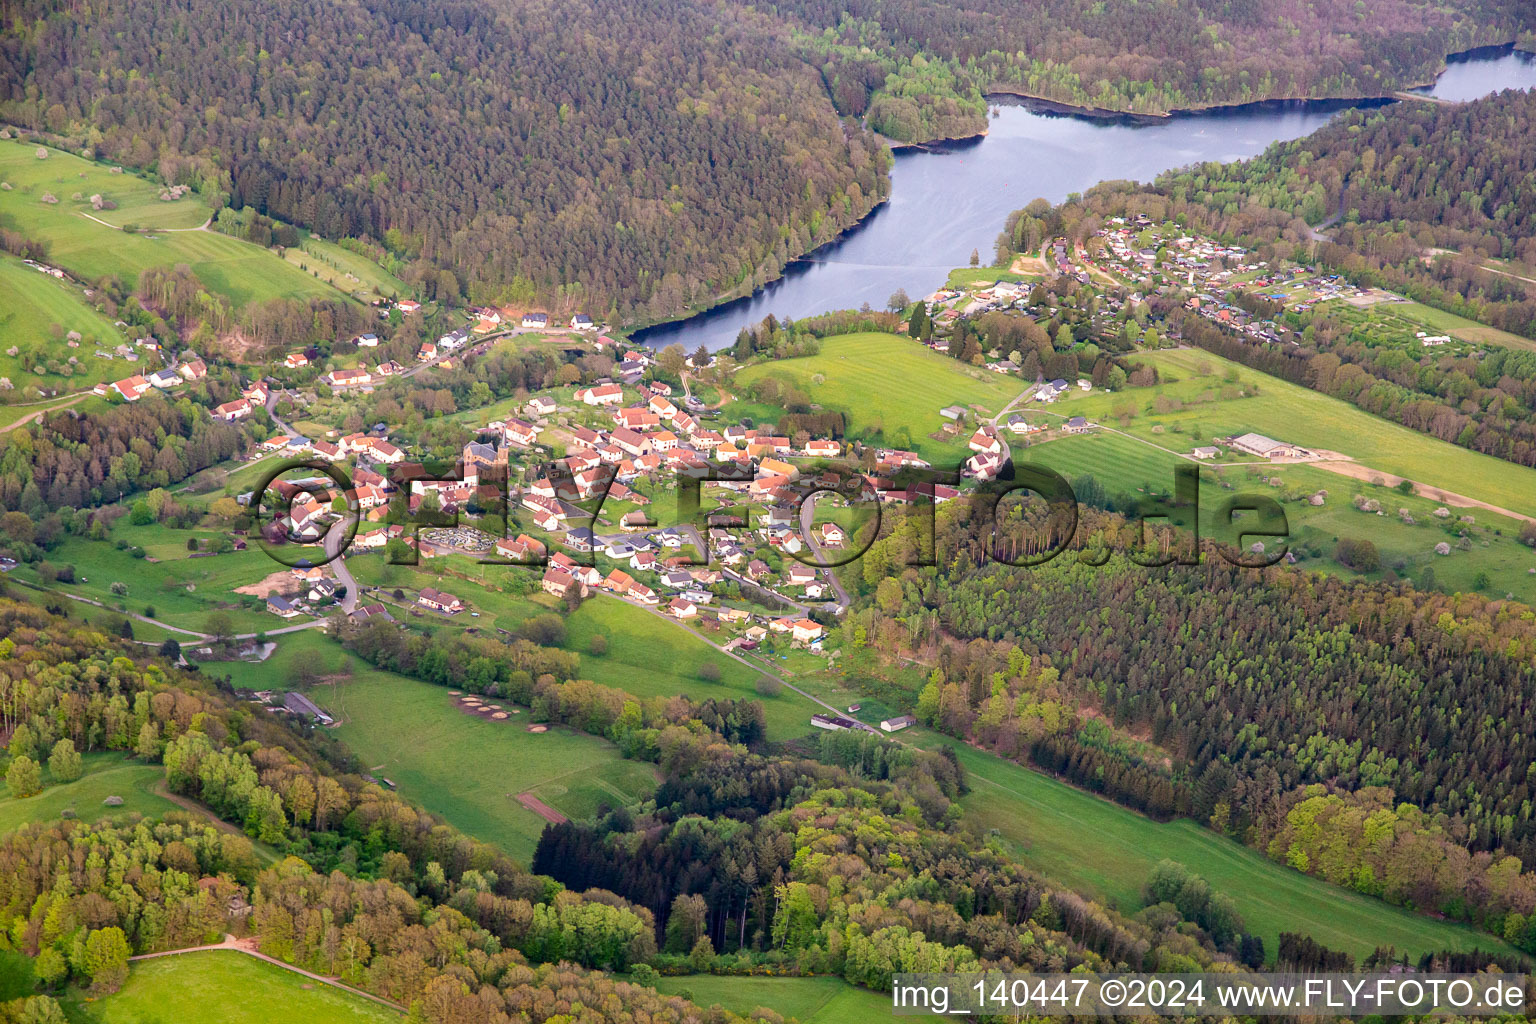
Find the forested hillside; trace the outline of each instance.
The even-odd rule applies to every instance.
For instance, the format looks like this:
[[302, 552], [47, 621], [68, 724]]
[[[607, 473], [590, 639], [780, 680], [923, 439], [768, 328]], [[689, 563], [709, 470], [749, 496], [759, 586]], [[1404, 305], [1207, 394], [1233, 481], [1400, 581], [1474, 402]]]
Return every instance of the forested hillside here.
[[[1309, 3], [1260, 0], [1180, 0], [1158, 3], [1105, 3], [1088, 0], [986, 0], [962, 5], [936, 0], [792, 0], [774, 6], [815, 36], [812, 46], [835, 54], [828, 76], [846, 84], [841, 103], [868, 102], [871, 117], [892, 129], [924, 127], [920, 110], [953, 101], [939, 94], [929, 103], [912, 94], [912, 81], [952, 74], [957, 79], [953, 92], [1014, 92], [1075, 105], [1148, 113], [1277, 98], [1379, 95], [1433, 78], [1449, 53], [1487, 43], [1510, 41], [1533, 25], [1530, 7], [1507, 0], [1379, 0], [1368, 5], [1342, 0]], [[847, 86], [863, 77], [872, 50], [904, 70], [886, 88], [876, 88], [873, 98]]]
[[1432, 77], [1449, 51], [1514, 38], [1531, 13], [1511, 0], [1384, 0], [1369, 11], [1343, 0], [1308, 5], [1199, 0], [1152, 4], [1090, 4], [1083, 0], [953, 5], [924, 0], [865, 0], [849, 6], [800, 0], [766, 10], [739, 3], [579, 0], [575, 4], [354, 0], [315, 7], [290, 0], [239, 10], [201, 0], [69, 6], [51, 0], [15, 0], [0, 38], [0, 117], [290, 224], [383, 247], [402, 278], [426, 298], [531, 304], [639, 320], [665, 316], [755, 287], [868, 212], [887, 192], [885, 150], [860, 124], [907, 142], [982, 131], [987, 90], [1012, 91], [1077, 104], [1149, 112], [1275, 97], [1373, 95]]
[[[997, 563], [984, 552], [991, 535], [972, 507], [952, 502], [938, 516], [939, 565], [877, 582], [873, 604], [843, 627], [858, 647], [937, 665], [916, 703], [920, 719], [1006, 756], [1018, 757], [1156, 816], [1189, 815], [1260, 847], [1293, 866], [1395, 902], [1471, 920], [1528, 949], [1536, 948], [1536, 874], [1520, 871], [1536, 857], [1531, 770], [1536, 751], [1521, 726], [1536, 699], [1536, 630], [1526, 607], [1471, 595], [1442, 596], [1384, 584], [1353, 583], [1292, 569], [1236, 570], [1211, 553], [1200, 570], [1148, 569], [1119, 554], [1094, 567], [1070, 554], [1027, 570]], [[872, 563], [900, 566], [922, 531], [909, 517], [871, 548]], [[1110, 550], [1134, 546], [1136, 524], [1094, 514], [1080, 528]]]
[[360, 0], [319, 6], [289, 1], [238, 9], [204, 0], [105, 4], [84, 11], [41, 0], [16, 6], [0, 46], [0, 118], [81, 138], [100, 154], [226, 195], [229, 202], [336, 237], [364, 237], [385, 244], [430, 299], [543, 303], [640, 316], [662, 316], [744, 284], [761, 284], [783, 265], [863, 216], [885, 192], [883, 155], [871, 138], [840, 126], [815, 69], [723, 8], [661, 1], [563, 4]]
[[1160, 179], [1159, 186], [1175, 198], [1191, 200], [1223, 218], [1219, 227], [1268, 239], [1306, 240], [1305, 226], [1292, 221], [1297, 218], [1316, 225], [1343, 213], [1341, 225], [1318, 255], [1331, 264], [1459, 307], [1471, 318], [1536, 337], [1536, 304], [1521, 280], [1477, 269], [1482, 255], [1536, 263], [1536, 146], [1529, 129], [1536, 112], [1536, 94], [1514, 90], [1462, 105], [1398, 103], [1382, 109], [1347, 111], [1305, 139], [1275, 144], [1255, 160], [1224, 165], [1207, 164]]

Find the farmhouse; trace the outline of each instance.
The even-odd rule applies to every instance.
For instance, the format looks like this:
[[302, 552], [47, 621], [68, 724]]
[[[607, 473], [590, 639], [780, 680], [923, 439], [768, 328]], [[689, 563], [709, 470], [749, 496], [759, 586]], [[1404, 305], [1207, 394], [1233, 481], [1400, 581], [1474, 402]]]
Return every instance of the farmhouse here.
[[573, 576], [561, 569], [552, 567], [546, 571], [541, 582], [542, 590], [556, 597], [564, 597], [571, 588], [577, 584]]
[[152, 386], [147, 379], [139, 375], [135, 375], [112, 383], [110, 389], [116, 391], [118, 395], [128, 402], [136, 401]]
[[465, 607], [462, 601], [454, 595], [431, 588], [424, 588], [420, 591], [417, 602], [421, 606], [448, 614], [452, 614], [462, 611]]
[[333, 719], [316, 705], [307, 697], [297, 692], [289, 692], [285, 696], [283, 705], [284, 709], [291, 713], [302, 717], [306, 717], [318, 722], [325, 727], [333, 724]]
[[1229, 444], [1232, 448], [1243, 453], [1265, 458], [1290, 457], [1306, 457], [1310, 455], [1309, 451], [1298, 446], [1275, 440], [1266, 436], [1254, 433], [1246, 433], [1230, 438]]
[[916, 718], [910, 715], [906, 715], [888, 719], [882, 720], [879, 727], [886, 732], [896, 732], [916, 724]]
[[291, 618], [301, 613], [287, 598], [277, 594], [270, 594], [266, 600], [267, 611], [283, 618]]
[[147, 378], [152, 386], [161, 389], [167, 389], [173, 387], [180, 386], [183, 382], [182, 378], [172, 369], [163, 369], [150, 374]]
[[616, 404], [622, 401], [622, 388], [616, 383], [579, 388], [575, 393], [575, 399], [591, 406], [611, 405]]
[[194, 358], [180, 364], [175, 368], [177, 373], [189, 381], [195, 381], [206, 376], [207, 372], [206, 364], [199, 358]]
[[793, 622], [791, 629], [793, 639], [797, 642], [810, 644], [819, 641], [822, 637], [824, 631], [821, 625], [809, 619], [801, 619]]
[[333, 370], [321, 376], [320, 381], [333, 388], [341, 389], [365, 386], [372, 382], [372, 376], [367, 370], [359, 368], [349, 368]]
[[213, 409], [213, 415], [228, 422], [232, 422], [249, 416], [252, 411], [251, 403], [246, 399], [242, 398], [222, 404]]
[[557, 404], [552, 397], [544, 396], [536, 396], [527, 402], [526, 411], [531, 415], [540, 416], [553, 414], [557, 408]]

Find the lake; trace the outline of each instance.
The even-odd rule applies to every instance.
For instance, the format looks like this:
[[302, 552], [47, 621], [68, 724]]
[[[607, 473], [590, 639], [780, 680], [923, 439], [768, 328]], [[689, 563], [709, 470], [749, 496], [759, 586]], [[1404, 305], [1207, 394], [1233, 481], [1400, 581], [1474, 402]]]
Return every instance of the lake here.
[[[1183, 115], [1159, 121], [1096, 118], [1041, 112], [1022, 101], [999, 97], [991, 100], [997, 111], [984, 138], [896, 152], [890, 200], [838, 240], [786, 268], [784, 276], [750, 296], [686, 319], [637, 332], [636, 340], [657, 348], [678, 342], [690, 353], [702, 344], [713, 350], [732, 344], [740, 328], [769, 314], [793, 319], [866, 303], [881, 309], [899, 287], [915, 297], [935, 291], [953, 267], [966, 265], [974, 248], [986, 264], [1009, 213], [1040, 197], [1056, 203], [1101, 181], [1120, 179], [1148, 181], [1163, 171], [1200, 162], [1237, 160], [1257, 155], [1272, 143], [1309, 134], [1351, 103], [1334, 101], [1275, 103]], [[1500, 49], [1454, 59], [1433, 86], [1419, 91], [1463, 102], [1503, 89], [1536, 87], [1536, 56]]]

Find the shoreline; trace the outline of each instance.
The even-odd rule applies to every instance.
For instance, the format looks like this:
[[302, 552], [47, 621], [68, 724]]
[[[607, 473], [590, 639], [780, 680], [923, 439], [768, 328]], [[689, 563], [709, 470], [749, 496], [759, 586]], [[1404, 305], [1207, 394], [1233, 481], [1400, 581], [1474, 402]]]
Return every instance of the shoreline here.
[[[1182, 108], [1159, 114], [1134, 113], [1079, 106], [1003, 89], [982, 94], [991, 107], [997, 100], [1050, 116], [1068, 117], [1098, 123], [1161, 125], [1181, 117], [1301, 107], [1321, 111], [1379, 107], [1405, 101], [1394, 94], [1356, 97], [1315, 97], [1271, 98], [1241, 103]], [[714, 301], [667, 318], [620, 329], [618, 333], [634, 344], [649, 345], [645, 336], [656, 330], [727, 310], [736, 303], [746, 304], [785, 278], [792, 267], [815, 259], [816, 255], [861, 228], [891, 200], [889, 193], [870, 206], [868, 211], [829, 240], [786, 262], [774, 275], [758, 286], [744, 291], [739, 287], [718, 297]], [[972, 135], [903, 143], [872, 132], [895, 155], [918, 152], [939, 153], [981, 143], [989, 135], [989, 127]], [[1435, 84], [1451, 65], [1518, 52], [1536, 58], [1536, 52], [1519, 48], [1518, 40], [1475, 47], [1446, 55], [1443, 67], [1429, 82], [1402, 87], [1401, 93]]]
[[748, 302], [756, 295], [784, 278], [789, 268], [814, 258], [816, 254], [844, 240], [848, 235], [861, 228], [890, 201], [889, 192], [870, 206], [866, 212], [838, 232], [836, 236], [819, 244], [814, 248], [785, 262], [774, 275], [760, 285], [743, 292], [740, 286], [719, 296], [711, 303], [684, 311], [670, 317], [618, 329], [614, 332], [634, 344], [646, 345], [644, 338], [638, 336], [654, 330], [726, 309], [734, 303]]
[[1445, 66], [1427, 81], [1410, 83], [1391, 93], [1353, 96], [1306, 96], [1274, 97], [1237, 103], [1217, 103], [1176, 108], [1161, 112], [1138, 112], [1079, 105], [1028, 93], [1006, 84], [996, 84], [984, 93], [984, 98], [1014, 100], [1035, 112], [1100, 121], [1119, 121], [1127, 123], [1160, 124], [1179, 117], [1218, 113], [1236, 113], [1295, 105], [1336, 105], [1338, 110], [1370, 104], [1385, 105], [1401, 101], [1397, 93], [1432, 87], [1452, 64], [1513, 53], [1536, 57], [1536, 52], [1520, 49], [1519, 40], [1508, 40], [1447, 54], [1444, 59]]

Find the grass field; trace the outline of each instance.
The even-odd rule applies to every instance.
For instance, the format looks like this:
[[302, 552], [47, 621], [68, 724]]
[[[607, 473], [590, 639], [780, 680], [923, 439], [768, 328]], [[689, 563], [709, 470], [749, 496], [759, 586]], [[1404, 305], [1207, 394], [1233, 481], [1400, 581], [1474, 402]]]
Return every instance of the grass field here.
[[[726, 656], [671, 620], [609, 596], [599, 595], [588, 600], [567, 618], [566, 648], [581, 655], [580, 676], [643, 697], [684, 695], [700, 700], [713, 697], [762, 700], [770, 739], [785, 740], [807, 733], [810, 714], [819, 709], [789, 690], [765, 699], [756, 692], [758, 672]], [[478, 621], [461, 616], [449, 621], [456, 627], [473, 626], [513, 630], [530, 616], [563, 610], [539, 591], [527, 596], [495, 589], [512, 574], [537, 572], [529, 568], [493, 565], [477, 566], [463, 558], [451, 558], [457, 570], [476, 575], [482, 582], [433, 575], [434, 560], [421, 569], [385, 564], [381, 555], [347, 561], [359, 583], [411, 591], [422, 586], [438, 586], [457, 595], [483, 616]], [[699, 668], [708, 662], [719, 667], [722, 681], [713, 684], [698, 677]], [[590, 652], [591, 640], [598, 634], [607, 640], [607, 652], [601, 656]]]
[[[655, 987], [661, 993], [671, 995], [690, 993], [694, 1003], [707, 1008], [716, 1004], [744, 1016], [761, 1007], [771, 1009], [787, 1018], [793, 1018], [804, 1024], [866, 1024], [887, 1019], [898, 1020], [892, 1012], [890, 995], [856, 987], [836, 977], [737, 977], [706, 975], [687, 975], [660, 978]], [[935, 1021], [943, 1018], [921, 1014], [898, 1019]]]
[[1101, 899], [1128, 913], [1142, 907], [1141, 889], [1153, 867], [1164, 858], [1182, 863], [1233, 899], [1249, 931], [1263, 938], [1267, 955], [1274, 957], [1280, 931], [1304, 932], [1325, 945], [1362, 957], [1381, 944], [1415, 956], [1432, 950], [1481, 948], [1512, 952], [1502, 941], [1462, 926], [1421, 916], [1293, 871], [1188, 819], [1163, 824], [1019, 765], [923, 730], [909, 735], [915, 744], [931, 747], [945, 742], [956, 747], [973, 791], [962, 800], [968, 819], [1001, 835], [1015, 857], [1050, 878]]
[[[1134, 435], [1183, 452], [1214, 437], [1252, 431], [1312, 448], [1341, 452], [1369, 467], [1528, 514], [1536, 510], [1536, 471], [1461, 448], [1373, 416], [1339, 400], [1240, 367], [1202, 351], [1172, 350], [1146, 353], [1138, 357], [1178, 380], [1114, 394], [1074, 394], [1052, 405], [1052, 411], [1120, 425], [1113, 412], [1129, 401], [1136, 412], [1123, 429]], [[1258, 383], [1258, 395], [1192, 404], [1196, 396], [1228, 386], [1222, 377], [1230, 367], [1244, 384]], [[1184, 409], [1157, 414], [1149, 407], [1160, 394], [1184, 402]], [[1349, 479], [1339, 476], [1341, 491], [1351, 487]], [[1209, 374], [1201, 376], [1201, 365], [1209, 366]]]
[[[238, 308], [251, 301], [279, 297], [337, 297], [338, 291], [258, 246], [218, 233], [196, 230], [210, 215], [209, 207], [195, 194], [174, 202], [160, 202], [158, 185], [129, 173], [112, 174], [107, 167], [51, 148], [47, 160], [36, 160], [34, 144], [0, 141], [0, 179], [13, 187], [0, 193], [0, 216], [7, 216], [20, 231], [51, 243], [49, 261], [86, 280], [113, 274], [131, 286], [144, 269], [186, 263], [210, 290], [226, 296]], [[118, 204], [116, 211], [94, 211], [88, 197], [97, 193]], [[58, 199], [56, 204], [43, 203], [44, 192]], [[123, 225], [138, 225], [138, 232], [120, 230]]]
[[[762, 698], [756, 691], [757, 671], [729, 658], [675, 623], [622, 601], [607, 596], [588, 600], [569, 617], [567, 647], [581, 654], [581, 675], [643, 697], [682, 695], [701, 700], [712, 696], [763, 701], [769, 737], [775, 741], [794, 738], [810, 731], [809, 716], [822, 709], [792, 691], [784, 690], [774, 697]], [[698, 668], [708, 662], [721, 668], [721, 683], [711, 683], [698, 678]], [[608, 640], [607, 653], [598, 657], [587, 650], [593, 636], [600, 634]]]
[[[859, 333], [824, 339], [818, 355], [751, 365], [737, 374], [737, 383], [743, 387], [767, 376], [788, 379], [808, 394], [813, 403], [848, 414], [849, 435], [866, 436], [881, 430], [884, 444], [918, 452], [926, 458], [953, 457], [966, 451], [967, 432], [954, 439], [936, 440], [928, 435], [939, 432], [945, 423], [939, 408], [954, 404], [980, 408], [989, 418], [1025, 389], [1022, 380], [990, 372], [938, 354], [909, 339], [881, 333]], [[734, 404], [724, 411], [729, 419], [738, 414]]]
[[134, 962], [127, 982], [116, 994], [89, 1001], [77, 995], [66, 1004], [70, 1020], [80, 1024], [160, 1024], [174, 1020], [204, 1024], [355, 1024], [392, 1024], [404, 1018], [389, 1008], [236, 951], [209, 950]]
[[[75, 565], [76, 584], [46, 583], [49, 588], [99, 601], [107, 606], [141, 614], [152, 605], [156, 619], [184, 628], [203, 632], [209, 613], [221, 609], [228, 612], [238, 632], [253, 632], [285, 625], [284, 621], [264, 611], [245, 608], [234, 588], [252, 584], [283, 568], [256, 546], [237, 552], [190, 559], [185, 543], [188, 538], [213, 536], [209, 531], [175, 531], [160, 527], [128, 528], [124, 517], [113, 536], [146, 545], [147, 558], [138, 559], [108, 541], [95, 541], [79, 536], [70, 537], [48, 556], [53, 565]], [[35, 580], [37, 575], [29, 565], [14, 570], [17, 578]], [[128, 586], [127, 595], [112, 594], [112, 583], [121, 582]]]
[[[579, 819], [597, 813], [601, 805], [632, 804], [649, 795], [655, 785], [654, 767], [647, 763], [622, 760], [610, 742], [556, 726], [541, 735], [527, 732], [527, 711], [499, 723], [458, 710], [446, 689], [356, 664], [349, 679], [317, 687], [310, 695], [340, 721], [336, 733], [375, 775], [390, 779], [405, 798], [441, 815], [461, 831], [498, 845], [525, 863], [529, 861], [546, 821], [519, 803], [516, 795], [527, 792], [570, 817]], [[331, 642], [305, 635], [304, 644]], [[279, 650], [294, 638], [279, 638]]]
[[[38, 794], [20, 799], [0, 794], [0, 834], [6, 834], [29, 823], [57, 821], [65, 810], [71, 810], [81, 821], [90, 822], [105, 818], [117, 818], [136, 812], [145, 816], [157, 816], [176, 809], [177, 805], [153, 791], [165, 775], [162, 766], [125, 760], [122, 754], [105, 752], [84, 755], [84, 776], [70, 783], [54, 783], [43, 759], [45, 788]], [[121, 806], [109, 807], [102, 803], [108, 796], [120, 796], [124, 801]]]
[[410, 291], [403, 282], [372, 261], [333, 242], [305, 233], [300, 248], [284, 250], [284, 259], [304, 273], [318, 277], [334, 287], [369, 302], [376, 299], [408, 296]]
[[[130, 372], [127, 362], [98, 358], [94, 353], [99, 347], [109, 350], [122, 342], [123, 336], [110, 319], [88, 305], [78, 287], [34, 270], [10, 255], [0, 254], [0, 293], [8, 297], [0, 309], [0, 376], [9, 377], [18, 391], [31, 383], [77, 391], [98, 381], [123, 376]], [[68, 347], [66, 335], [73, 330], [82, 336], [77, 348]], [[70, 357], [78, 359], [68, 376], [55, 371], [69, 367]], [[20, 349], [17, 357], [6, 354], [13, 347]]]
[[[1342, 537], [1368, 539], [1378, 547], [1383, 568], [1365, 576], [1372, 579], [1419, 578], [1425, 567], [1432, 567], [1439, 588], [1472, 592], [1481, 573], [1488, 578], [1487, 596], [1510, 594], [1526, 602], [1536, 601], [1536, 578], [1526, 570], [1536, 565], [1536, 556], [1518, 541], [1519, 522], [1481, 509], [1450, 508], [1452, 515], [1444, 521], [1433, 514], [1443, 503], [1370, 482], [1350, 479], [1315, 466], [1254, 464], [1205, 470], [1201, 493], [1202, 537], [1218, 539], [1228, 536], [1218, 522], [1224, 501], [1236, 493], [1259, 493], [1282, 501], [1290, 532], [1290, 549], [1299, 556], [1319, 559], [1304, 564], [1351, 576], [1361, 575], [1331, 559], [1337, 542]], [[1094, 433], [1065, 437], [1015, 451], [1016, 460], [1048, 467], [1074, 482], [1089, 473], [1111, 493], [1169, 495], [1174, 485], [1174, 467], [1189, 462], [1142, 440], [1102, 430]], [[1354, 509], [1351, 498], [1357, 494], [1378, 501], [1387, 513], [1384, 517]], [[1303, 497], [1326, 490], [1325, 505], [1314, 508]], [[1173, 448], [1179, 435], [1155, 435], [1154, 443]], [[1433, 552], [1439, 542], [1452, 544], [1452, 552], [1444, 557]], [[1464, 551], [1459, 545], [1459, 531], [1468, 532], [1471, 545]], [[1412, 525], [1398, 518], [1397, 511], [1406, 507], [1414, 519]], [[1228, 491], [1210, 480], [1212, 473], [1232, 488]], [[1470, 513], [1476, 522], [1469, 526], [1458, 519]], [[1269, 485], [1271, 479], [1283, 480], [1283, 488]]]

